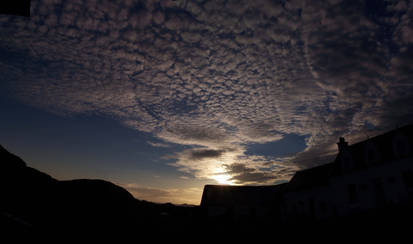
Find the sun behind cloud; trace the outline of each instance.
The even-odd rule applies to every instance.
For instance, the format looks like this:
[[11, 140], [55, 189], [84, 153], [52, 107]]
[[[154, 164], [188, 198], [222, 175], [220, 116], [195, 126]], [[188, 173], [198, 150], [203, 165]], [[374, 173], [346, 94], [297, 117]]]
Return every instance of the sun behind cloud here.
[[226, 169], [222, 167], [218, 167], [213, 171], [215, 171], [214, 173], [210, 178], [214, 180], [219, 184], [228, 185], [233, 185], [235, 184], [232, 179], [232, 177], [231, 175], [227, 173]]
[[[413, 63], [413, 26], [410, 20], [413, 12], [411, 4], [391, 2], [380, 8], [368, 8], [364, 1], [149, 1], [81, 1], [77, 4], [57, 0], [53, 1], [32, 1], [30, 19], [0, 16], [0, 71], [2, 75], [0, 91], [11, 95], [25, 104], [63, 116], [100, 116], [117, 120], [124, 125], [154, 137], [147, 143], [155, 148], [144, 152], [157, 159], [161, 152], [170, 152], [158, 161], [174, 168], [167, 168], [176, 175], [175, 169], [198, 180], [213, 180], [223, 184], [269, 184], [288, 179], [298, 169], [329, 162], [335, 156], [337, 139], [343, 135], [351, 141], [365, 137], [365, 130], [371, 135], [404, 121], [412, 121], [413, 70], [408, 64]], [[288, 135], [306, 138], [302, 151], [281, 158], [260, 154], [254, 145], [263, 145], [265, 149], [280, 140], [280, 148], [270, 149], [271, 154], [293, 145], [283, 144]]]
[[212, 178], [220, 184], [229, 185], [233, 185], [234, 183], [230, 180], [231, 178], [231, 176], [227, 174], [223, 173], [224, 174], [219, 174], [212, 177]]

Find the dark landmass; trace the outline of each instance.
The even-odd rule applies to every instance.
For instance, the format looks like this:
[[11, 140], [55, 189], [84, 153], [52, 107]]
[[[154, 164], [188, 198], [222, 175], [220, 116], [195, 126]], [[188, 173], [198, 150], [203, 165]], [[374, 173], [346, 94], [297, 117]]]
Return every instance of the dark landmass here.
[[290, 225], [281, 223], [276, 215], [259, 218], [248, 216], [241, 218], [223, 215], [217, 218], [208, 218], [204, 210], [198, 206], [178, 206], [171, 204], [157, 204], [136, 199], [126, 190], [107, 181], [86, 179], [65, 181], [59, 181], [46, 174], [27, 166], [25, 162], [0, 146], [0, 188], [1, 192], [0, 213], [0, 227], [7, 238], [63, 242], [61, 241], [108, 240], [116, 240], [121, 243], [129, 240], [144, 241], [146, 237], [152, 240], [175, 240], [196, 242], [203, 241], [235, 241], [261, 243], [271, 240], [317, 240], [328, 241], [334, 238], [343, 241], [352, 241], [356, 238], [367, 241], [378, 240], [384, 237], [391, 238], [393, 242], [409, 235], [413, 213], [411, 207], [383, 210], [321, 222], [314, 222], [306, 220]]
[[158, 204], [135, 199], [128, 191], [110, 182], [102, 180], [78, 179], [80, 180], [60, 181], [55, 179], [50, 176], [35, 169], [28, 167], [22, 159], [10, 153], [0, 146], [0, 188], [1, 192], [0, 213], [0, 222], [2, 230], [13, 238], [50, 238], [58, 236], [67, 238], [88, 237], [102, 239], [106, 237], [139, 238], [157, 233], [159, 238], [164, 234], [178, 233], [189, 227], [193, 222], [194, 215], [198, 207], [178, 206], [171, 204]]
[[30, 17], [30, 0], [3, 0], [1, 1], [0, 2], [0, 14], [14, 15], [19, 16]]

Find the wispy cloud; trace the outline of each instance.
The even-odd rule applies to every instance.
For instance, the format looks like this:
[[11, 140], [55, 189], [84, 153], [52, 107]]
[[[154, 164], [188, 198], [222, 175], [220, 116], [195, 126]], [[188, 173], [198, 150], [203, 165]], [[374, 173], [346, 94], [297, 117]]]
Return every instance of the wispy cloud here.
[[147, 141], [148, 144], [154, 147], [168, 148], [172, 146], [170, 144], [160, 143], [153, 142], [149, 141]]
[[[334, 144], [339, 136], [345, 135], [356, 140], [366, 129], [366, 124], [373, 125], [376, 132], [412, 121], [413, 70], [408, 64], [412, 62], [413, 25], [409, 17], [413, 12], [411, 3], [406, 1], [368, 8], [364, 1], [203, 1], [147, 1], [143, 3], [103, 1], [99, 3], [85, 2], [33, 1], [31, 20], [0, 16], [0, 51], [6, 59], [0, 60], [3, 77], [18, 98], [27, 103], [60, 114], [95, 114], [112, 117], [130, 127], [153, 134], [166, 142], [194, 147], [174, 154], [175, 166], [180, 170], [201, 178], [210, 178], [219, 171], [231, 175], [236, 183], [269, 182], [286, 176], [299, 167], [306, 167], [328, 161], [335, 152]], [[281, 139], [286, 134], [309, 135], [306, 149], [292, 158], [279, 161], [285, 171], [252, 167], [254, 160], [245, 155], [245, 143], [265, 143]], [[387, 17], [377, 17], [376, 11], [385, 11]], [[155, 147], [168, 144], [147, 142]], [[263, 162], [273, 162], [275, 159], [263, 158]]]

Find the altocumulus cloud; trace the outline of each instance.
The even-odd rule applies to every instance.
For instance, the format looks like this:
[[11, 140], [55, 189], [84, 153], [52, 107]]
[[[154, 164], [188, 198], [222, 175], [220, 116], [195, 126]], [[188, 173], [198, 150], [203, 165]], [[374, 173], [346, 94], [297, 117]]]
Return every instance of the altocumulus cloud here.
[[[149, 132], [165, 142], [193, 146], [170, 156], [177, 160], [172, 165], [199, 178], [209, 178], [222, 173], [230, 174], [234, 183], [268, 183], [288, 178], [296, 169], [326, 162], [335, 152], [334, 144], [338, 137], [344, 135], [355, 141], [363, 137], [368, 124], [371, 135], [393, 127], [399, 122], [412, 122], [413, 69], [409, 65], [413, 60], [413, 24], [411, 20], [413, 4], [409, 1], [210, 1], [81, 1], [33, 1], [30, 19], [0, 16], [0, 51], [9, 58], [0, 60], [0, 70], [16, 97], [29, 104], [61, 115], [94, 114], [113, 117], [126, 125], [141, 131]], [[245, 155], [247, 143], [265, 143], [281, 139], [286, 134], [308, 135], [304, 151], [290, 158], [275, 158]]]

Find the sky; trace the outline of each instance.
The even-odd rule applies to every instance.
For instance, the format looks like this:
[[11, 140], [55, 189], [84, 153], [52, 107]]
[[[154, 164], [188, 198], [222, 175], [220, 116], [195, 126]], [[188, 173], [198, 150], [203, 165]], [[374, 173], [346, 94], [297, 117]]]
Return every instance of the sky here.
[[0, 14], [0, 144], [26, 161], [29, 166], [45, 172], [58, 179], [97, 178], [111, 181], [127, 189], [138, 199], [160, 202], [199, 204], [204, 184], [268, 185], [286, 182], [299, 170], [330, 162], [337, 153], [336, 143], [342, 135], [351, 144], [406, 124], [413, 123], [413, 1], [372, 0], [364, 1], [319, 0], [196, 1], [170, 0], [155, 1], [31, 0], [31, 18]]

